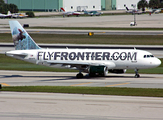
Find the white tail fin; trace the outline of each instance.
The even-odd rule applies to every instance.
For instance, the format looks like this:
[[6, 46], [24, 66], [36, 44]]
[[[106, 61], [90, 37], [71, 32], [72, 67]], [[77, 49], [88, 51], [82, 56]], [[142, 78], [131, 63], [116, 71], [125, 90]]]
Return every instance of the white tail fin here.
[[34, 41], [26, 31], [20, 24], [18, 21], [9, 21], [11, 32], [15, 48], [15, 50], [23, 50], [36, 49], [40, 49], [40, 48]]
[[12, 15], [10, 11], [8, 11], [7, 15]]

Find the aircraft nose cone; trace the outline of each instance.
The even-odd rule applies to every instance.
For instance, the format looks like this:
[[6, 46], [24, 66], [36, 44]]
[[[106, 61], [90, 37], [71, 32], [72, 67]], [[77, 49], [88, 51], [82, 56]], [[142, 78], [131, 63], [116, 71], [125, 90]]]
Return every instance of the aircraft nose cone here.
[[161, 65], [161, 60], [158, 59], [158, 66]]
[[161, 63], [162, 62], [158, 59], [155, 59], [154, 64], [156, 67], [160, 65]]

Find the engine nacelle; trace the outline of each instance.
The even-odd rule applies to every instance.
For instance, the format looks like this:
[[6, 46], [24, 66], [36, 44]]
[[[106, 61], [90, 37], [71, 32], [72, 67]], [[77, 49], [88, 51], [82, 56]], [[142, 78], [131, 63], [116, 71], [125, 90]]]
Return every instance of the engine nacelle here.
[[122, 74], [126, 72], [128, 70], [124, 69], [113, 69], [109, 70], [109, 72], [118, 74]]
[[89, 71], [89, 76], [106, 76], [108, 73], [108, 71], [107, 67], [103, 66], [90, 66]]

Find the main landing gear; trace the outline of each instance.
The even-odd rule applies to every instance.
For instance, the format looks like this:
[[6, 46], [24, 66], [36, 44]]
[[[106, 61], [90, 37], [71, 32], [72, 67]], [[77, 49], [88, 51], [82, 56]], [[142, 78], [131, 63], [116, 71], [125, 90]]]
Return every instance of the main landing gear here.
[[83, 75], [80, 70], [79, 72], [76, 76], [76, 78], [79, 78], [77, 79], [82, 78], [83, 78]]
[[135, 69], [135, 78], [139, 78], [140, 76], [138, 73], [138, 69]]

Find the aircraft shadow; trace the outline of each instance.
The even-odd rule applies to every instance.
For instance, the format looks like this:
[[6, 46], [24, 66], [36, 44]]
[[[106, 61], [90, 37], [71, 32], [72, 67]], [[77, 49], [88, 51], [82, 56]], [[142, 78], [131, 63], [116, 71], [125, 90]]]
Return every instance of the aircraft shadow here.
[[[0, 75], [0, 79], [3, 78], [16, 78], [20, 77], [25, 78], [53, 78], [50, 80], [38, 80], [41, 81], [51, 81], [66, 80], [71, 80], [75, 79], [73, 80], [77, 79], [76, 76], [30, 76], [16, 75]], [[84, 79], [91, 79], [89, 80], [93, 79], [91, 80], [97, 79], [98, 81], [98, 79], [102, 80], [106, 80], [107, 77], [109, 81], [109, 78], [135, 78], [133, 74], [133, 76], [129, 76], [125, 75], [127, 76], [121, 75], [117, 75], [119, 76], [114, 75], [110, 75], [103, 77], [98, 76], [92, 77], [88, 76], [90, 75], [86, 75], [82, 78], [81, 78], [77, 80]], [[154, 78], [156, 77], [146, 76], [142, 76], [139, 78]], [[137, 79], [139, 79], [138, 77]], [[57, 79], [54, 79], [55, 78]]]
[[[30, 76], [16, 75], [0, 75], [0, 79], [3, 78], [53, 78], [50, 80], [38, 80], [41, 81], [51, 81], [64, 80], [69, 80], [76, 79], [76, 77], [74, 76], [70, 77], [72, 76]], [[57, 79], [54, 79], [55, 78]]]

